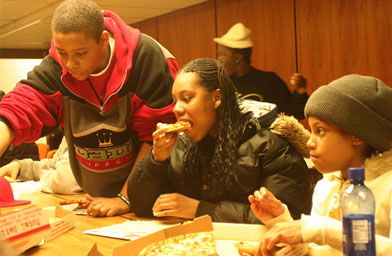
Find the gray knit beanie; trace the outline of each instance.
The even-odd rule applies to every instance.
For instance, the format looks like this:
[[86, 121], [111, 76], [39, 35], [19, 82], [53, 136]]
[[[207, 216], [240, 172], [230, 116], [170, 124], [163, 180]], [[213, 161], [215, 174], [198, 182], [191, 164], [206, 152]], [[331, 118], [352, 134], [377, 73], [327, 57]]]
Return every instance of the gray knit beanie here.
[[390, 149], [390, 144], [392, 140], [392, 88], [388, 87], [380, 80], [372, 77], [353, 74], [342, 77], [326, 85], [319, 88], [314, 92], [310, 96], [305, 107], [305, 116], [309, 117], [310, 115], [318, 117], [338, 127], [344, 131], [352, 135], [357, 137], [376, 149], [382, 152]]

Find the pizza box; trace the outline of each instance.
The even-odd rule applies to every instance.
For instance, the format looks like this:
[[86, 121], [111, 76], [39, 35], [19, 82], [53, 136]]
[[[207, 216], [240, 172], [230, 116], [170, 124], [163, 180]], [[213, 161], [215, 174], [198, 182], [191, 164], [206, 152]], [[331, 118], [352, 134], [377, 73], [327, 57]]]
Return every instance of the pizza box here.
[[[137, 255], [143, 249], [152, 243], [167, 239], [168, 238], [185, 234], [199, 232], [214, 231], [214, 237], [216, 241], [219, 255], [238, 255], [238, 250], [234, 247], [234, 243], [240, 241], [251, 241], [258, 242], [266, 231], [266, 227], [262, 225], [223, 223], [213, 223], [210, 216], [203, 216], [182, 224], [161, 224], [157, 221], [129, 221], [111, 226], [92, 230], [85, 231], [86, 234], [98, 235], [127, 240], [132, 240], [113, 248], [113, 256], [132, 255]], [[96, 245], [90, 251], [89, 256], [96, 255], [100, 255]]]
[[[261, 240], [268, 229], [265, 225], [259, 224], [225, 223], [213, 223], [214, 232], [214, 236], [216, 241], [217, 247], [217, 251], [219, 255], [230, 256], [238, 256], [240, 255], [237, 248], [235, 246], [236, 243], [241, 242], [245, 242], [249, 244], [253, 244], [257, 248]], [[277, 256], [301, 256], [306, 255], [307, 251], [307, 245], [295, 245], [293, 246], [286, 246], [278, 250], [274, 255]]]
[[234, 245], [235, 243], [240, 242], [246, 242], [251, 243], [257, 245], [267, 231], [266, 225], [250, 224], [228, 223], [213, 222], [214, 236], [216, 241], [218, 254], [228, 256], [236, 256], [240, 255], [237, 248]]
[[74, 227], [75, 221], [75, 213], [64, 210], [60, 207], [53, 207], [43, 208], [36, 206], [32, 206], [23, 209], [12, 211], [4, 215], [0, 216], [0, 238], [12, 247], [15, 248], [18, 253], [21, 253], [32, 247], [37, 246], [50, 241], [61, 234]]
[[12, 211], [4, 215], [0, 216], [0, 237], [4, 242], [8, 244], [12, 247], [19, 253], [21, 253], [32, 247], [36, 246], [42, 243], [44, 239], [50, 232], [49, 216], [48, 213], [44, 212], [43, 209], [37, 206], [33, 206], [19, 210]]
[[[257, 245], [267, 231], [267, 227], [263, 225], [251, 224], [219, 223], [213, 223], [210, 216], [206, 215], [184, 223], [170, 225], [164, 228], [155, 227], [152, 222], [150, 226], [145, 222], [145, 227], [146, 231], [144, 235], [140, 236], [113, 248], [112, 256], [138, 255], [144, 248], [153, 243], [173, 237], [190, 233], [204, 232], [213, 231], [216, 242], [217, 250], [218, 255], [231, 256], [239, 256], [238, 249], [233, 245], [241, 241], [255, 244]], [[120, 235], [124, 236], [121, 225], [128, 225], [125, 223], [94, 230], [85, 233], [123, 239]], [[307, 250], [306, 246], [288, 246], [278, 251], [274, 256], [294, 256], [305, 255]], [[98, 247], [95, 243], [87, 256], [99, 256], [103, 255], [98, 251]], [[139, 236], [140, 232], [140, 227], [127, 233], [125, 237], [132, 237], [132, 233], [136, 232]], [[113, 233], [113, 228], [119, 230], [119, 234]], [[142, 223], [137, 223], [142, 225]]]
[[[153, 243], [173, 237], [190, 233], [202, 232], [213, 231], [213, 227], [211, 217], [206, 215], [201, 217], [197, 218], [193, 221], [176, 224], [164, 229], [162, 229], [147, 235], [123, 244], [117, 246], [113, 248], [113, 256], [134, 255], [138, 255], [144, 248]], [[90, 250], [90, 255], [92, 255]]]
[[53, 207], [48, 207], [43, 209], [48, 216], [49, 216], [50, 224], [50, 232], [45, 237], [45, 243], [50, 241], [69, 230], [75, 227], [76, 213], [72, 211], [65, 210], [60, 206], [57, 206]]

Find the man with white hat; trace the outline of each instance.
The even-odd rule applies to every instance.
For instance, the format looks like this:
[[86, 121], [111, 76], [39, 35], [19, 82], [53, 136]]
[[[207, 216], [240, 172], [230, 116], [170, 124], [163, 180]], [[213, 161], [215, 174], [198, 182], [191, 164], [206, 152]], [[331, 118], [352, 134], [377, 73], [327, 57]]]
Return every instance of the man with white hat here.
[[306, 80], [300, 74], [295, 74], [290, 78], [296, 86], [294, 93], [291, 93], [284, 81], [274, 72], [269, 72], [256, 69], [250, 65], [253, 43], [251, 39], [251, 30], [241, 23], [237, 23], [228, 30], [228, 32], [221, 37], [212, 39], [218, 44], [218, 60], [222, 62], [226, 70], [231, 77], [237, 89], [239, 97], [243, 99], [251, 99], [273, 103], [277, 105], [280, 112], [284, 112], [289, 115], [293, 115], [299, 119], [304, 119], [304, 107], [308, 98], [306, 91]]

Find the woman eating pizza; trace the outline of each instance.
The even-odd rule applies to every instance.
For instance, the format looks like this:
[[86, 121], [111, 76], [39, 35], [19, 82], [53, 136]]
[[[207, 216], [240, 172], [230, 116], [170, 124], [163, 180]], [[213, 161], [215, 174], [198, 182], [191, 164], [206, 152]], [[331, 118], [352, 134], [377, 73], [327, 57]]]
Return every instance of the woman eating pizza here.
[[235, 95], [235, 88], [224, 68], [219, 62], [209, 59], [197, 59], [185, 65], [179, 72], [172, 88], [172, 94], [175, 104], [173, 111], [177, 119], [176, 125], [158, 124], [153, 136], [153, 146], [147, 157], [141, 160], [132, 174], [128, 187], [129, 200], [136, 215], [142, 217], [164, 217], [168, 216], [189, 219], [209, 214], [214, 222], [260, 223], [259, 219], [255, 216], [250, 207], [248, 196], [261, 187], [265, 187], [287, 206], [294, 219], [299, 218], [301, 214], [310, 212], [311, 193], [308, 176], [309, 171], [303, 158], [288, 141], [263, 126], [258, 118], [251, 112], [242, 111]]

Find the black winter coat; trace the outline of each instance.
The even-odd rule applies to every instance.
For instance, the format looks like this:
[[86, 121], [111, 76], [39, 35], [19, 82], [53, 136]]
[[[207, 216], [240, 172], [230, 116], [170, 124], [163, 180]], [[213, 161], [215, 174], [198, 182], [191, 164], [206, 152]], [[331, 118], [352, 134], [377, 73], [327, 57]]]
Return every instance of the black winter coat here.
[[[238, 178], [236, 183], [227, 189], [224, 200], [216, 202], [207, 201], [208, 186], [202, 184], [199, 191], [194, 192], [201, 197], [193, 199], [200, 200], [197, 211], [196, 217], [209, 214], [214, 222], [250, 223], [257, 224], [261, 223], [251, 210], [248, 196], [262, 187], [266, 187], [280, 200], [287, 205], [294, 219], [300, 218], [301, 213], [309, 214], [311, 207], [311, 194], [308, 175], [309, 171], [305, 162], [299, 153], [284, 139], [268, 130], [249, 123], [246, 127], [237, 150], [238, 162], [236, 173]], [[186, 196], [184, 185], [181, 185], [181, 166], [184, 153], [184, 143], [180, 135], [168, 160], [162, 163], [155, 162], [152, 157], [151, 150], [147, 157], [139, 162], [129, 181], [128, 188], [128, 196], [135, 214], [141, 217], [151, 217], [154, 203], [161, 193], [180, 193]]]

